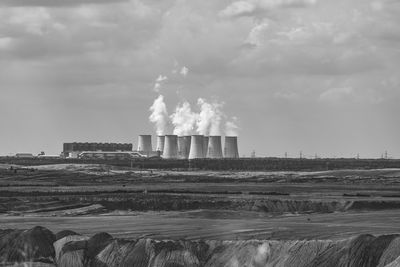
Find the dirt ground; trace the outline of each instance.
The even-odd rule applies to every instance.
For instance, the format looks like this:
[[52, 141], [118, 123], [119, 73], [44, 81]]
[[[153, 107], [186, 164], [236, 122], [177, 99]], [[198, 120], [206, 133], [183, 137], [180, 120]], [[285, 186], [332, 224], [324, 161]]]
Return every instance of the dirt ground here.
[[25, 167], [2, 164], [0, 168], [0, 229], [9, 228], [29, 228], [36, 225], [44, 226], [54, 231], [69, 229], [88, 235], [102, 231], [106, 231], [117, 237], [132, 237], [147, 236], [155, 238], [194, 239], [339, 239], [364, 233], [379, 234], [400, 233], [398, 222], [400, 218], [400, 169], [366, 170], [348, 170], [317, 172], [183, 172], [147, 170], [143, 171], [117, 168], [103, 165], [80, 165], [68, 164]]
[[116, 237], [127, 238], [149, 237], [157, 239], [220, 239], [224, 240], [249, 239], [270, 239], [285, 240], [318, 239], [340, 239], [368, 233], [377, 235], [399, 233], [400, 229], [398, 222], [400, 218], [400, 210], [382, 211], [333, 213], [325, 214], [307, 214], [270, 216], [253, 213], [246, 213], [223, 211], [216, 211], [197, 210], [199, 211], [175, 212], [171, 211], [153, 212], [141, 212], [133, 214], [118, 214], [75, 216], [50, 217], [46, 216], [10, 216], [0, 215], [0, 228], [19, 228], [24, 229], [39, 225], [46, 227], [55, 232], [62, 230], [69, 229], [85, 235], [92, 235], [98, 232], [107, 232]]

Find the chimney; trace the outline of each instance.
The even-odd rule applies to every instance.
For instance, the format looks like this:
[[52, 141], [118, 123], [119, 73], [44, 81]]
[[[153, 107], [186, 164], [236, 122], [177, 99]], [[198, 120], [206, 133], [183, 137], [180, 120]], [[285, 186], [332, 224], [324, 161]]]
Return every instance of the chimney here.
[[222, 158], [222, 151], [221, 136], [209, 136], [208, 148], [207, 153], [207, 158]]
[[168, 159], [177, 158], [178, 156], [178, 139], [177, 135], [165, 135], [165, 140], [163, 154], [163, 158]]
[[209, 137], [210, 136], [204, 136], [203, 141], [203, 158], [206, 158], [208, 149]]
[[225, 136], [225, 142], [224, 157], [227, 158], [239, 158], [237, 136]]
[[191, 136], [179, 136], [178, 139], [178, 158], [183, 159], [188, 159], [190, 151], [191, 140]]
[[149, 155], [152, 151], [152, 146], [151, 135], [139, 135], [138, 142], [138, 146], [137, 151], [141, 152], [147, 155]]
[[204, 158], [203, 148], [204, 146], [204, 136], [202, 135], [192, 135], [191, 138], [190, 151], [189, 155], [189, 159]]
[[157, 151], [159, 151], [161, 156], [163, 153], [165, 141], [165, 137], [163, 134], [162, 136], [161, 135], [157, 136], [156, 152]]

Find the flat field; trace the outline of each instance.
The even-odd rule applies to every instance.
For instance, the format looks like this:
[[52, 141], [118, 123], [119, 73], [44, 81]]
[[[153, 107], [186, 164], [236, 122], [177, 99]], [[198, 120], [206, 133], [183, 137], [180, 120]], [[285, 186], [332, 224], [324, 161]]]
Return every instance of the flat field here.
[[19, 166], [3, 164], [0, 168], [0, 229], [9, 228], [29, 228], [36, 225], [44, 226], [54, 231], [69, 229], [88, 235], [102, 231], [108, 232], [114, 236], [134, 238], [145, 236], [160, 239], [307, 239], [340, 239], [364, 233], [379, 234], [400, 233], [400, 169], [358, 170], [342, 170], [315, 172], [246, 172], [133, 170], [128, 168], [120, 168], [103, 165], [77, 164], [66, 164], [39, 166]]

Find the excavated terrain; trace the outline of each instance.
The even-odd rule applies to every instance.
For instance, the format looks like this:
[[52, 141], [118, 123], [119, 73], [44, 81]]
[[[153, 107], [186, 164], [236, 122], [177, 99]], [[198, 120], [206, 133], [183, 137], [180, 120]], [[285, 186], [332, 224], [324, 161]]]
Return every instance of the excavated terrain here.
[[376, 266], [400, 266], [400, 239], [397, 235], [400, 231], [400, 169], [338, 170], [306, 172], [282, 171], [270, 172], [147, 170], [96, 164], [66, 164], [25, 166], [0, 164], [0, 230], [0, 263], [7, 267], [16, 262], [22, 266], [24, 262], [30, 262], [31, 266]]
[[105, 232], [98, 233], [90, 237], [68, 230], [61, 231], [55, 234], [46, 228], [38, 226], [28, 230], [0, 230], [0, 261], [3, 266], [51, 266], [69, 267], [90, 266], [96, 267], [149, 266], [189, 267], [206, 266], [222, 266], [231, 267], [242, 266], [257, 267], [261, 266], [328, 267], [387, 267], [400, 266], [400, 235], [395, 234], [378, 236], [368, 235], [361, 235], [351, 238], [340, 240], [292, 240], [288, 241], [268, 240], [221, 241], [215, 240], [198, 240], [194, 241], [176, 240], [157, 240], [145, 238], [137, 239], [118, 239]]

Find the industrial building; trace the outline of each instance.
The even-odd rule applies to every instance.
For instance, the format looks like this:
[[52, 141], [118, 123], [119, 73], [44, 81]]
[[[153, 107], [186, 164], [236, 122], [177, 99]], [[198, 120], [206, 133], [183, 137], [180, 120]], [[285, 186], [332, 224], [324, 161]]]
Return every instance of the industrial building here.
[[152, 135], [139, 135], [138, 138], [137, 152], [148, 157], [155, 156], [160, 156], [165, 159], [198, 159], [207, 158], [211, 159], [234, 158], [239, 158], [237, 136], [225, 136], [225, 146], [223, 151], [222, 146], [222, 136], [215, 135], [215, 136], [194, 135], [190, 136], [166, 135], [160, 135], [156, 136], [156, 147], [153, 151], [152, 142]]
[[163, 158], [168, 159], [174, 159], [178, 158], [178, 136], [176, 135], [167, 135], [166, 134], [165, 139], [163, 154]]
[[187, 158], [191, 159], [204, 158], [204, 154], [206, 154], [203, 152], [205, 140], [204, 142], [204, 136], [202, 135], [192, 135], [191, 137], [191, 141], [189, 157]]
[[225, 136], [225, 140], [224, 157], [227, 158], [239, 158], [238, 145], [237, 136]]
[[151, 135], [139, 135], [138, 138], [137, 150], [132, 151], [133, 145], [128, 143], [80, 143], [76, 142], [72, 143], [64, 143], [62, 155], [67, 158], [98, 159], [129, 159], [133, 157], [161, 157], [165, 159], [198, 159], [207, 158], [211, 159], [234, 158], [239, 158], [237, 136], [225, 136], [225, 143], [224, 150], [222, 150], [222, 137], [217, 135], [213, 136], [196, 135], [188, 136], [166, 135], [160, 135], [156, 137], [156, 148], [153, 150]]
[[209, 136], [208, 142], [207, 153], [206, 157], [209, 158], [221, 158], [223, 157], [222, 153], [222, 149], [221, 136]]
[[159, 136], [161, 135], [157, 136], [157, 140], [156, 151], [158, 151], [160, 154], [161, 155], [163, 154], [165, 141], [165, 136]]
[[191, 136], [178, 136], [178, 158], [181, 159], [188, 159], [189, 157], [191, 141]]
[[75, 142], [71, 143], [64, 143], [63, 146], [63, 156], [67, 158], [77, 158], [80, 153], [84, 152], [93, 151], [91, 152], [100, 151], [114, 152], [125, 151], [132, 151], [132, 144], [128, 143], [98, 143], [78, 142]]
[[78, 156], [78, 158], [83, 159], [96, 159], [117, 160], [128, 160], [134, 158], [142, 158], [147, 156], [141, 154], [138, 152], [127, 151], [125, 152], [112, 152], [92, 151], [87, 151], [85, 152], [81, 152]]

